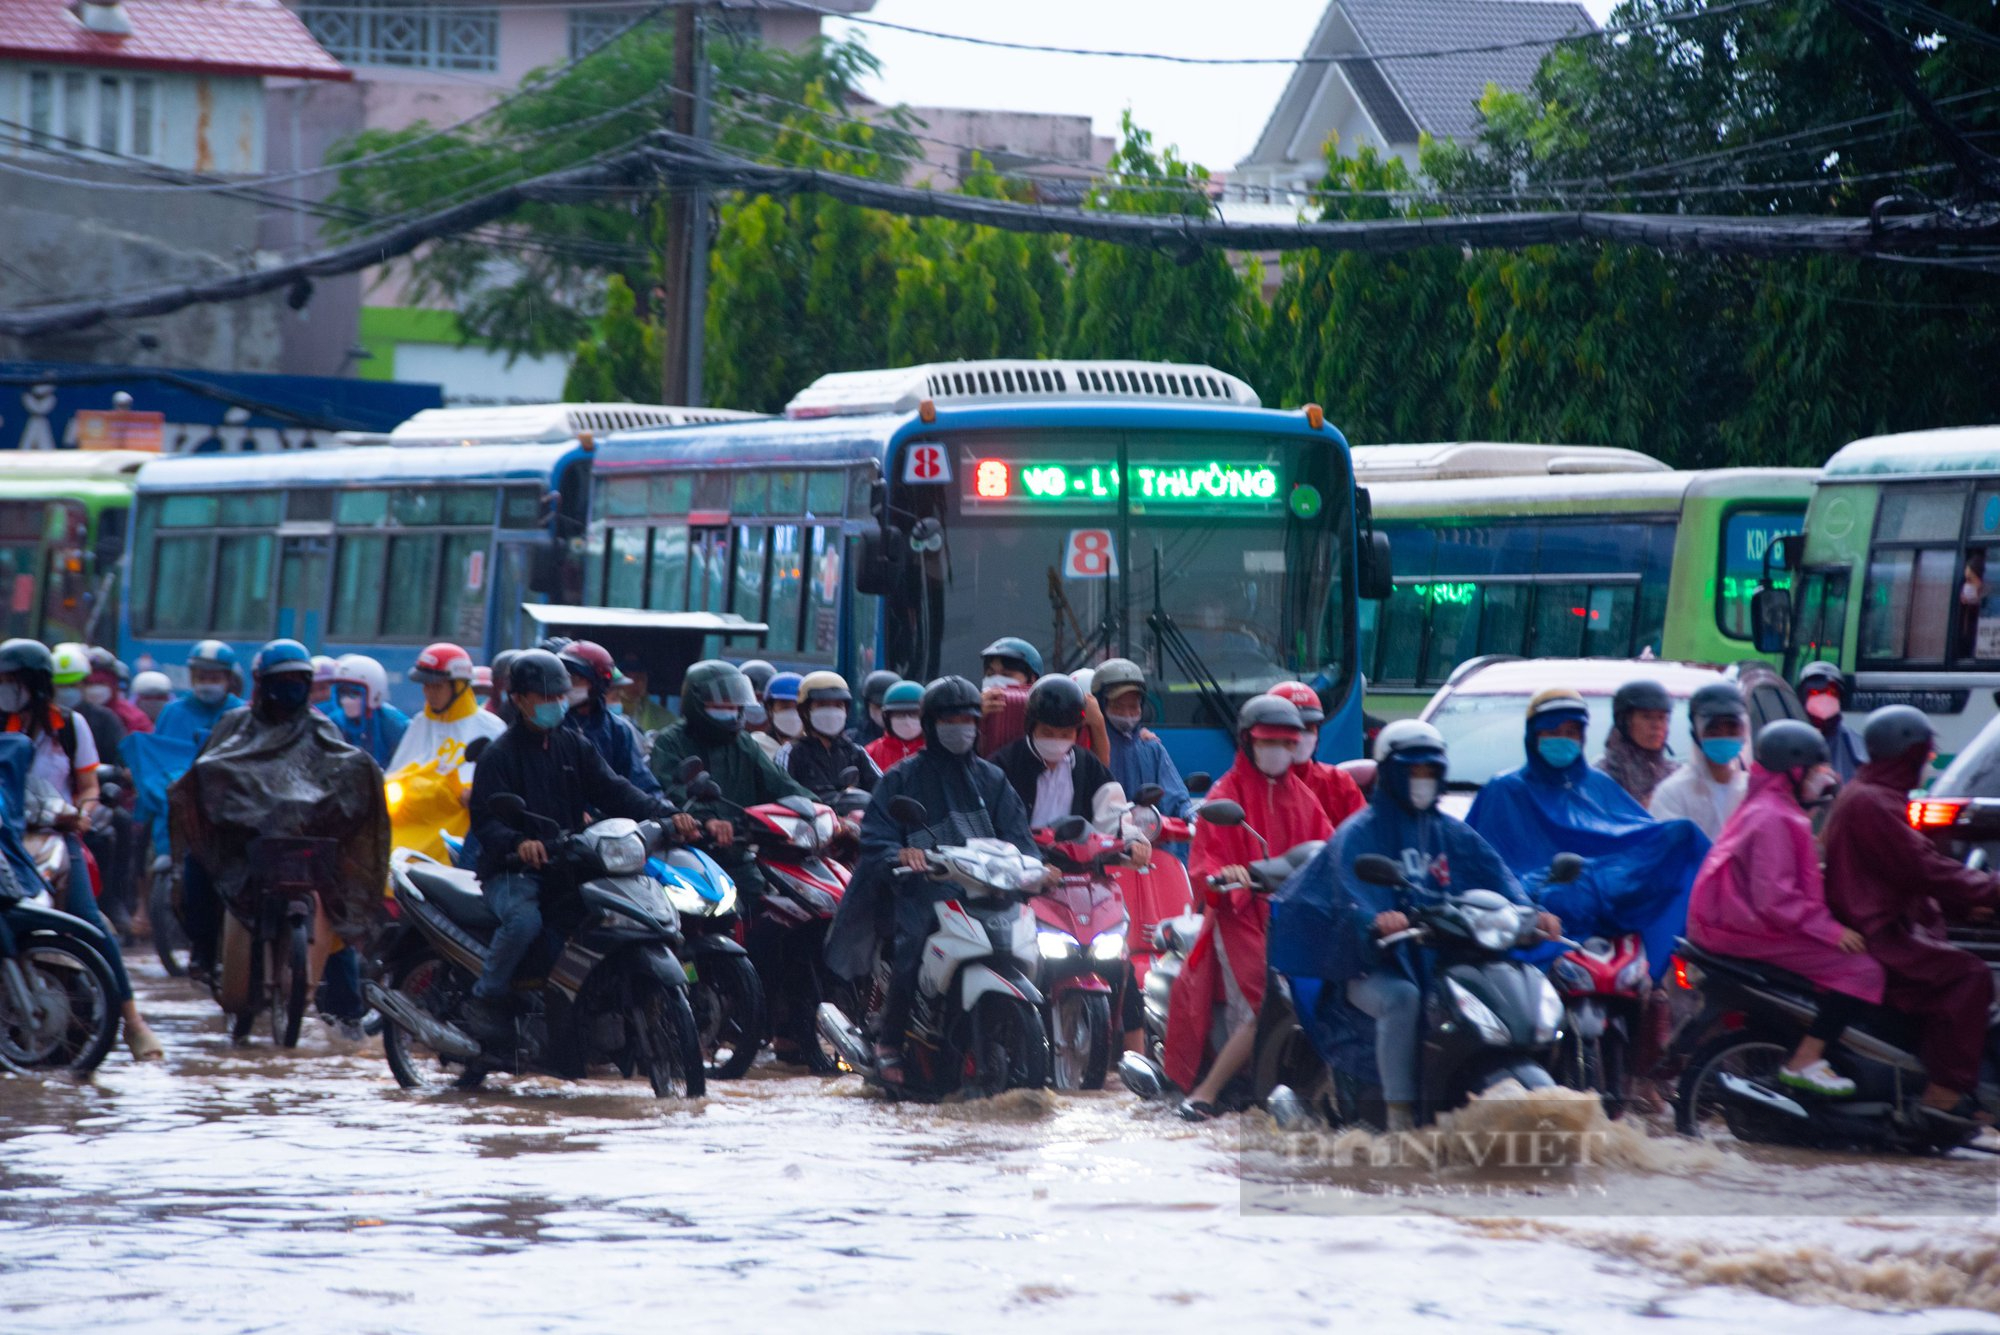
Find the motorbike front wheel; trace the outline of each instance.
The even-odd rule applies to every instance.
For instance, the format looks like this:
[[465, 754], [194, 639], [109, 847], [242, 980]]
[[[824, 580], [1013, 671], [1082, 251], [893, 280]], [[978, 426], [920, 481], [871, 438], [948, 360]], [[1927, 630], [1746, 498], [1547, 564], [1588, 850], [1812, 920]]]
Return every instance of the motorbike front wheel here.
[[637, 1025], [640, 1065], [648, 1077], [656, 1097], [701, 1097], [705, 1092], [706, 1075], [700, 1039], [685, 988], [674, 987], [655, 978], [647, 978], [634, 989], [634, 1019]]
[[695, 979], [690, 984], [688, 1001], [693, 1013], [708, 1078], [733, 1079], [742, 1076], [751, 1066], [767, 1032], [766, 1004], [760, 976], [747, 956], [730, 954], [712, 956], [697, 963]]
[[1110, 998], [1101, 992], [1068, 991], [1058, 995], [1051, 1003], [1049, 1016], [1052, 1087], [1065, 1091], [1102, 1089], [1109, 1067], [1111, 1048]]
[[968, 1097], [991, 1097], [1013, 1088], [1041, 1088], [1047, 1084], [1051, 1053], [1037, 1009], [1024, 1002], [989, 993], [979, 998], [970, 1019], [971, 1040], [967, 1055], [968, 1071], [964, 1089]]
[[114, 978], [107, 962], [88, 944], [59, 938], [34, 943], [17, 957], [36, 1014], [17, 1015], [11, 988], [0, 987], [0, 1068], [18, 1070], [60, 1068], [77, 1077], [89, 1074], [106, 1058], [118, 1035], [120, 1018]]

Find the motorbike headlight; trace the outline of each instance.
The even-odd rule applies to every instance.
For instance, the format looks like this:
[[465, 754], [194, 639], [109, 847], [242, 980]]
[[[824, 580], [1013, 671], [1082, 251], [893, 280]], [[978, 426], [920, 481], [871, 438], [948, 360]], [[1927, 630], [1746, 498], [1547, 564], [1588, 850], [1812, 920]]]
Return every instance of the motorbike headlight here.
[[1564, 1010], [1561, 999], [1546, 977], [1538, 979], [1540, 983], [1536, 1027], [1536, 1039], [1539, 1044], [1553, 1043], [1560, 1035]]
[[1472, 912], [1467, 915], [1467, 922], [1477, 943], [1483, 948], [1497, 952], [1512, 948], [1521, 934], [1522, 924], [1520, 913], [1512, 907], [1499, 907]]
[[1126, 934], [1123, 928], [1101, 934], [1092, 941], [1090, 949], [1091, 958], [1098, 962], [1108, 962], [1118, 960], [1124, 956], [1126, 944]]
[[1069, 933], [1053, 929], [1042, 929], [1037, 936], [1037, 944], [1040, 955], [1045, 960], [1061, 960], [1073, 958], [1079, 953], [1079, 945], [1075, 937]]
[[393, 816], [401, 807], [405, 798], [405, 788], [402, 782], [395, 780], [390, 780], [384, 784], [384, 792], [386, 807]]
[[1564, 988], [1573, 993], [1586, 994], [1593, 991], [1591, 974], [1581, 965], [1566, 956], [1556, 959], [1551, 970], [1554, 978]]
[[764, 818], [782, 833], [790, 844], [801, 849], [811, 849], [815, 847], [813, 823], [809, 820], [793, 815], [772, 814]]
[[[1457, 981], [1447, 976], [1445, 980], [1447, 991], [1460, 1015], [1475, 1028], [1486, 1042], [1499, 1046], [1506, 1046], [1512, 1043], [1511, 1033], [1490, 1008]], [[1544, 978], [1542, 984], [1546, 998], [1555, 998], [1553, 989]], [[1561, 1006], [1558, 998], [1555, 1003], [1559, 1018]]]
[[1162, 818], [1157, 809], [1149, 807], [1134, 807], [1125, 814], [1126, 837], [1142, 837], [1151, 842], [1159, 842], [1159, 834], [1162, 827]]
[[823, 845], [833, 839], [837, 826], [837, 817], [829, 810], [822, 810], [816, 813], [812, 825], [813, 831], [818, 845]]
[[677, 878], [670, 878], [661, 883], [664, 897], [678, 913], [693, 917], [699, 917], [705, 914], [707, 906], [693, 886]]
[[642, 837], [635, 829], [623, 833], [604, 837], [596, 841], [595, 849], [607, 873], [614, 875], [628, 875], [640, 872], [646, 864], [646, 847]]
[[1621, 969], [1615, 980], [1616, 987], [1621, 991], [1638, 992], [1644, 990], [1650, 972], [1648, 960], [1642, 953]]

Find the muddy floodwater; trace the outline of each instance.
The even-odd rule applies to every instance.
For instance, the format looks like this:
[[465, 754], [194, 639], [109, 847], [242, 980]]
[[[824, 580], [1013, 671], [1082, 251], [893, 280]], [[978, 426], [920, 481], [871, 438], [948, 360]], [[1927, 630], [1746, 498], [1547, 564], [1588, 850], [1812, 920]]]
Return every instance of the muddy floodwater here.
[[[1662, 1133], [1623, 1132], [1586, 1175], [1594, 1207], [1540, 1218], [1457, 1218], [1420, 1203], [1370, 1211], [1318, 1208], [1285, 1189], [1305, 1174], [1269, 1148], [1269, 1128], [1232, 1119], [1192, 1128], [1123, 1094], [1013, 1096], [985, 1106], [896, 1107], [864, 1094], [856, 1080], [823, 1081], [764, 1068], [692, 1105], [658, 1103], [641, 1084], [490, 1080], [486, 1091], [413, 1097], [396, 1088], [374, 1042], [341, 1045], [313, 1022], [298, 1054], [229, 1045], [216, 1011], [186, 986], [140, 970], [144, 1003], [170, 1046], [166, 1065], [140, 1068], [118, 1053], [89, 1085], [0, 1076], [0, 1332], [198, 1330], [202, 1332], [545, 1331], [850, 1328], [953, 1332], [1029, 1324], [1051, 1329], [1662, 1331], [2000, 1331], [2000, 1248], [1991, 1160], [1887, 1161], [1688, 1148]], [[1695, 1198], [1715, 1200], [1728, 1218], [1691, 1213]]]

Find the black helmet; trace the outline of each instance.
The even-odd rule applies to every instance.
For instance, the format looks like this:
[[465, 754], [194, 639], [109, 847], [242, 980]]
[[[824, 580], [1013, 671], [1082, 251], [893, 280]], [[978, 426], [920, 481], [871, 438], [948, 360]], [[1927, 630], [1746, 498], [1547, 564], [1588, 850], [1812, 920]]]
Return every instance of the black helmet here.
[[1664, 686], [1654, 680], [1640, 679], [1625, 683], [1614, 693], [1612, 705], [1614, 722], [1622, 722], [1632, 711], [1650, 711], [1669, 712], [1672, 708], [1672, 701]]
[[550, 697], [564, 697], [570, 688], [569, 672], [553, 652], [538, 648], [520, 652], [507, 666], [507, 689], [510, 695], [526, 693]]
[[491, 678], [496, 687], [503, 691], [511, 691], [510, 670], [512, 663], [518, 659], [522, 651], [511, 649], [501, 651], [495, 655], [490, 666]]
[[31, 678], [39, 676], [45, 687], [53, 681], [54, 659], [50, 650], [40, 642], [25, 638], [13, 638], [0, 643], [0, 672], [25, 674]]
[[877, 670], [869, 673], [864, 679], [861, 694], [864, 705], [880, 705], [889, 689], [903, 679], [898, 674], [887, 670]]
[[1828, 661], [1821, 660], [1809, 663], [1800, 671], [1796, 684], [1797, 692], [1803, 694], [1815, 687], [1833, 686], [1844, 708], [1848, 702], [1848, 690], [1845, 676], [1837, 665]]
[[770, 680], [776, 673], [775, 667], [769, 662], [759, 659], [751, 659], [738, 665], [739, 670], [749, 681], [757, 697], [761, 699], [765, 689]]
[[[1910, 705], [1891, 705], [1875, 711], [1868, 719], [1863, 734], [1863, 741], [1870, 757], [1879, 760], [1891, 760], [1902, 757], [1918, 746], [1929, 747], [1934, 739], [1934, 730], [1926, 715]], [[4, 653], [5, 646], [0, 646], [0, 653]]]
[[560, 635], [551, 635], [538, 640], [534, 647], [558, 655], [573, 642], [573, 638]]
[[1816, 728], [1798, 720], [1782, 719], [1769, 724], [1760, 731], [1755, 739], [1754, 754], [1757, 764], [1766, 770], [1785, 773], [1829, 762], [1829, 752], [1826, 742]]
[[971, 682], [961, 676], [945, 676], [934, 680], [924, 688], [921, 703], [921, 716], [927, 729], [939, 718], [949, 715], [970, 713], [979, 714], [981, 707], [981, 692]]
[[708, 706], [748, 708], [756, 703], [756, 694], [747, 676], [740, 668], [723, 660], [711, 659], [697, 662], [688, 668], [681, 689], [682, 712], [685, 717], [694, 709]]
[[1688, 709], [1691, 731], [1699, 738], [1704, 723], [1710, 719], [1722, 717], [1748, 718], [1748, 711], [1740, 689], [1732, 682], [1714, 682], [1699, 688], [1689, 698]]
[[1042, 676], [1031, 688], [1025, 705], [1025, 727], [1030, 730], [1038, 725], [1062, 728], [1081, 727], [1084, 716], [1084, 695], [1082, 687], [1072, 678], [1062, 673]]

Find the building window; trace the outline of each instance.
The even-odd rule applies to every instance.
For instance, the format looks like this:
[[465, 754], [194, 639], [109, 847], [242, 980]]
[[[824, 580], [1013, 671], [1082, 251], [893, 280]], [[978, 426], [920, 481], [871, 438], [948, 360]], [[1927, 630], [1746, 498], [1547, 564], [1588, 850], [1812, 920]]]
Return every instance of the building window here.
[[[106, 75], [94, 78], [82, 72], [33, 70], [28, 73], [28, 138], [33, 147], [61, 154], [96, 153], [151, 158], [154, 154], [155, 80], [149, 77], [127, 78]], [[129, 108], [129, 139], [125, 134]]]
[[136, 157], [153, 157], [154, 151], [155, 82], [152, 78], [133, 78], [130, 83], [132, 97], [131, 112], [131, 141], [129, 152]]
[[39, 149], [51, 146], [55, 120], [55, 85], [52, 73], [36, 70], [29, 74], [29, 126], [33, 145]]
[[455, 70], [497, 71], [498, 12], [489, 8], [412, 5], [393, 0], [344, 0], [334, 4], [301, 6], [298, 14], [317, 41], [338, 59], [348, 64]]
[[632, 10], [572, 10], [568, 17], [568, 48], [570, 60], [575, 61], [595, 51], [634, 23], [638, 15]]
[[64, 148], [82, 148], [86, 142], [86, 117], [88, 106], [89, 79], [85, 73], [72, 71], [63, 75], [62, 117]]
[[117, 153], [119, 143], [121, 96], [121, 81], [113, 77], [101, 77], [98, 82], [98, 100], [96, 124], [96, 148], [106, 153]]

